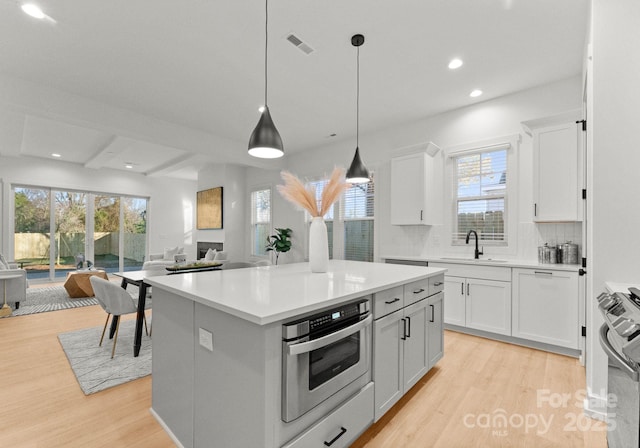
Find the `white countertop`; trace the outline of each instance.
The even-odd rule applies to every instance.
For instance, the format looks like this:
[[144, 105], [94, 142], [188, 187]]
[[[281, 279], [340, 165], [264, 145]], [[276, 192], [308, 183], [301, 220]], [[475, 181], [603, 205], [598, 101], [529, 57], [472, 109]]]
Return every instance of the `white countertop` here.
[[609, 293], [619, 292], [628, 293], [628, 288], [632, 287], [639, 288], [640, 290], [640, 285], [627, 283], [610, 282], [606, 281], [608, 282], [605, 282], [605, 287]]
[[503, 258], [499, 256], [481, 258], [477, 260], [454, 255], [448, 256], [414, 256], [392, 255], [383, 255], [382, 259], [421, 261], [439, 263], [448, 263], [504, 267], [513, 268], [531, 268], [552, 270], [577, 272], [581, 267], [581, 265], [575, 264], [556, 264], [538, 263], [537, 261], [510, 259]]
[[309, 263], [300, 263], [271, 266], [149, 277], [144, 280], [155, 288], [160, 288], [260, 325], [281, 321], [402, 284], [444, 273], [446, 269], [338, 260], [330, 260], [328, 273], [310, 273]]

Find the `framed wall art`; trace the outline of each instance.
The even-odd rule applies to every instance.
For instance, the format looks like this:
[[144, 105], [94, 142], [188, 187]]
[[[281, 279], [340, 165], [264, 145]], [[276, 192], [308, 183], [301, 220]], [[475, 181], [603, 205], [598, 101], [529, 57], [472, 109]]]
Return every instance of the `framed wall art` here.
[[197, 229], [223, 229], [223, 187], [216, 187], [213, 188], [197, 192]]

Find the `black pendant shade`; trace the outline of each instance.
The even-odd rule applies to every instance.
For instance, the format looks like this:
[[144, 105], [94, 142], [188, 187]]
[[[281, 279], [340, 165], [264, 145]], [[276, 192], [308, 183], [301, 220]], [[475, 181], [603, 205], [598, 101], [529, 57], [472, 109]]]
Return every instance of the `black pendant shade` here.
[[281, 137], [274, 124], [267, 105], [268, 81], [268, 0], [265, 0], [265, 60], [264, 66], [265, 94], [264, 109], [258, 122], [251, 135], [248, 146], [248, 153], [252, 156], [260, 158], [275, 158], [282, 157], [284, 153], [283, 145]]
[[352, 45], [357, 48], [357, 104], [356, 111], [357, 109], [356, 130], [356, 148], [354, 157], [346, 174], [346, 182], [354, 184], [361, 183], [366, 183], [371, 181], [370, 173], [362, 161], [359, 151], [359, 48], [364, 42], [364, 36], [360, 34], [352, 36], [351, 41]]
[[282, 139], [274, 124], [270, 114], [268, 106], [265, 105], [261, 116], [256, 126], [251, 135], [248, 146], [248, 151], [251, 156], [262, 158], [278, 158], [284, 155]]
[[369, 171], [364, 164], [361, 159], [358, 146], [356, 148], [355, 155], [349, 168], [346, 174], [346, 181], [349, 183], [365, 183], [369, 182], [371, 177]]

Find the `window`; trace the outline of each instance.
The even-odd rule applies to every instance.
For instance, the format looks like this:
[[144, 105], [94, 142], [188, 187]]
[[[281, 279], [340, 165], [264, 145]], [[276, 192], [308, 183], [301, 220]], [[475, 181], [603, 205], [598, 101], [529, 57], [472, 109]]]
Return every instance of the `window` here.
[[251, 192], [251, 210], [252, 242], [252, 255], [259, 256], [267, 256], [266, 247], [267, 241], [271, 228], [271, 189], [262, 189]]
[[453, 243], [464, 243], [467, 234], [471, 229], [477, 232], [479, 240], [484, 243], [496, 245], [507, 245], [507, 172], [508, 144], [477, 151], [465, 152], [459, 155], [453, 154], [453, 164], [454, 196], [455, 200], [453, 226]]
[[348, 260], [363, 261], [373, 261], [374, 235], [374, 181], [363, 184], [353, 184], [345, 193], [342, 200], [342, 215], [344, 222], [344, 259]]
[[[366, 184], [356, 184], [349, 187], [337, 203], [340, 211], [340, 219], [336, 219], [334, 215], [335, 204], [324, 217], [327, 228], [329, 244], [329, 259], [334, 258], [361, 261], [373, 261], [374, 247], [374, 181]], [[306, 183], [314, 186], [316, 190], [316, 201], [320, 200], [322, 192], [328, 181], [322, 180]], [[307, 218], [310, 224], [310, 217], [307, 213]]]
[[78, 191], [68, 191], [49, 188], [14, 185], [14, 259], [25, 267], [28, 279], [54, 279], [64, 277], [68, 271], [75, 270], [80, 262], [89, 261], [108, 272], [142, 269], [146, 250], [146, 220], [147, 198], [143, 198]]

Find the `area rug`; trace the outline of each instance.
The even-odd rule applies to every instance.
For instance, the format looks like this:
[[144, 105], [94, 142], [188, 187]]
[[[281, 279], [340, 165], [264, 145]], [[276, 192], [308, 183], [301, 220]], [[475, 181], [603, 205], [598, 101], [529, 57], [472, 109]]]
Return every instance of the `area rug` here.
[[[19, 309], [13, 311], [12, 316], [20, 316], [39, 313], [61, 310], [81, 307], [95, 305], [99, 305], [96, 297], [78, 298], [71, 299], [63, 286], [49, 286], [51, 287], [28, 288], [26, 301], [21, 301]], [[133, 298], [137, 298], [138, 292], [138, 288], [130, 284], [127, 290]]]
[[98, 301], [94, 297], [73, 299], [69, 298], [67, 293], [63, 286], [52, 286], [50, 287], [28, 288], [26, 301], [22, 301], [19, 308], [12, 313], [13, 316], [18, 316], [75, 308], [93, 305], [97, 305]]
[[141, 349], [138, 357], [133, 357], [133, 345], [135, 325], [135, 320], [121, 321], [115, 355], [111, 360], [111, 355], [113, 340], [108, 339], [108, 329], [102, 346], [98, 346], [103, 327], [97, 327], [59, 334], [58, 338], [79, 384], [85, 395], [92, 394], [151, 374], [151, 356], [152, 348], [151, 339], [143, 330]]

